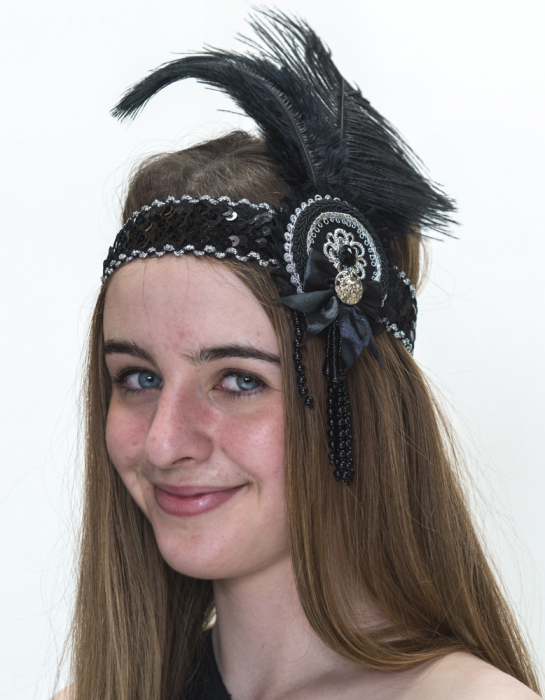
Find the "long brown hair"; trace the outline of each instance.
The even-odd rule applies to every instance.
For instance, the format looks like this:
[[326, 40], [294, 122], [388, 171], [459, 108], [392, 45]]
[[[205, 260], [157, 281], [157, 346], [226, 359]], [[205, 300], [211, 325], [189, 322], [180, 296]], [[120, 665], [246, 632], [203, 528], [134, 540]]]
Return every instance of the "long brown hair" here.
[[[356, 478], [350, 489], [334, 482], [327, 454], [324, 411], [323, 348], [319, 337], [306, 344], [303, 351], [309, 388], [315, 399], [315, 410], [305, 408], [298, 392], [292, 353], [293, 331], [287, 308], [271, 301], [278, 293], [268, 272], [259, 266], [224, 260], [227, 266], [246, 283], [267, 312], [280, 341], [284, 384], [287, 502], [293, 568], [303, 609], [316, 634], [344, 658], [378, 669], [403, 669], [455, 650], [469, 651], [538, 691], [538, 683], [519, 629], [485, 556], [462, 492], [452, 436], [422, 372], [402, 344], [386, 332], [376, 339], [385, 370], [365, 351], [350, 371], [350, 396], [353, 422]], [[77, 700], [175, 700], [190, 678], [200, 655], [202, 633], [213, 613], [212, 583], [175, 572], [161, 558], [150, 524], [129, 495], [109, 459], [104, 436], [111, 387], [103, 356], [102, 318], [106, 284], [98, 296], [91, 327], [87, 367], [86, 408], [86, 476], [78, 591], [71, 637], [74, 689]], [[185, 194], [219, 196], [276, 204], [287, 191], [262, 141], [239, 131], [182, 152], [152, 157], [134, 172], [125, 201], [123, 219], [152, 200]], [[420, 242], [416, 235], [399, 246], [399, 265], [413, 281], [420, 277]], [[361, 600], [369, 601], [389, 624], [374, 626], [363, 619]]]

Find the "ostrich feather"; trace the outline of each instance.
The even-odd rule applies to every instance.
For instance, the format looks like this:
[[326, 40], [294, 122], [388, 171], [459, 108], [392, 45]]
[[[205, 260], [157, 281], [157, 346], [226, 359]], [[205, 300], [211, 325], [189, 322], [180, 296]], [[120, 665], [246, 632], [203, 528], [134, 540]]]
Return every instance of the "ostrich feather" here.
[[249, 20], [257, 39], [240, 38], [247, 48], [248, 53], [230, 52], [212, 48], [164, 64], [130, 89], [111, 112], [118, 118], [134, 117], [157, 92], [176, 81], [193, 78], [230, 96], [239, 108], [254, 120], [284, 178], [295, 193], [329, 193], [343, 196], [358, 208], [375, 208], [382, 223], [402, 233], [420, 227], [444, 231], [455, 208], [453, 202], [424, 174], [421, 164], [391, 124], [376, 111], [356, 87], [350, 85], [338, 71], [327, 48], [305, 21], [292, 18], [281, 12], [264, 10]]

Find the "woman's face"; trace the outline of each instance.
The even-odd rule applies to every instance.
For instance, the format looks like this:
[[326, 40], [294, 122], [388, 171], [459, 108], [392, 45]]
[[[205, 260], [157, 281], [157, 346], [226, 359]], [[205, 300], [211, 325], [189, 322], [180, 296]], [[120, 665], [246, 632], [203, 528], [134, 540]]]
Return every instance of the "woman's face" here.
[[266, 313], [245, 285], [229, 270], [214, 262], [187, 257], [133, 261], [115, 273], [107, 290], [104, 315], [105, 358], [112, 378], [112, 396], [107, 419], [106, 441], [110, 458], [134, 500], [151, 522], [162, 555], [173, 569], [194, 577], [212, 579], [235, 577], [256, 571], [289, 557], [284, 495], [284, 429], [281, 373], [278, 340]]

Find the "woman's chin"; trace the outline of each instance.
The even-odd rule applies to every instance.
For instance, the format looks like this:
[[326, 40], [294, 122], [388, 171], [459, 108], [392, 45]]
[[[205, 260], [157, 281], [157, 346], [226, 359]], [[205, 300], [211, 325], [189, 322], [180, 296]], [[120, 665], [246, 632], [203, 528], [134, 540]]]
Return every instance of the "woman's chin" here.
[[186, 559], [182, 560], [176, 557], [162, 556], [170, 567], [179, 573], [192, 578], [207, 580], [216, 580], [229, 578], [233, 577], [230, 567], [223, 567], [219, 566], [215, 563], [191, 560], [190, 562]]
[[170, 567], [181, 574], [200, 579], [216, 580], [242, 577], [266, 568], [285, 558], [289, 562], [289, 547], [287, 541], [279, 537], [275, 547], [269, 548], [260, 548], [254, 540], [243, 545], [244, 537], [233, 535], [224, 530], [222, 534], [217, 532], [185, 533], [182, 537], [179, 532], [166, 531], [160, 527], [154, 527], [155, 536], [159, 550], [163, 558]]
[[226, 577], [232, 567], [233, 553], [218, 533], [194, 532], [181, 532], [175, 529], [165, 528], [163, 523], [157, 524], [152, 522], [157, 544], [162, 557], [171, 568], [180, 573], [192, 577], [202, 579], [213, 579]]
[[200, 555], [192, 557], [186, 555], [182, 557], [169, 551], [161, 551], [162, 556], [168, 565], [177, 572], [190, 577], [199, 579], [214, 580], [226, 579], [239, 577], [249, 572], [247, 566], [238, 566], [227, 556], [220, 558], [209, 559]]

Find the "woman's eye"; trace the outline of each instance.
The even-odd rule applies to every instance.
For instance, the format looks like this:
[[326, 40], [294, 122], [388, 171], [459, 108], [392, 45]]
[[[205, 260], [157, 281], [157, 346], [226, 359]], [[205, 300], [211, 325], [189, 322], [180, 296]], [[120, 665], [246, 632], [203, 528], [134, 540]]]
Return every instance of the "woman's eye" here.
[[221, 388], [231, 393], [244, 394], [254, 393], [263, 388], [265, 382], [252, 375], [244, 373], [236, 374], [232, 373], [224, 376], [221, 382]]
[[144, 389], [155, 388], [160, 388], [162, 385], [162, 380], [151, 372], [139, 371], [141, 372], [133, 372], [127, 375], [120, 380], [124, 387], [125, 388], [132, 391], [136, 391]]

